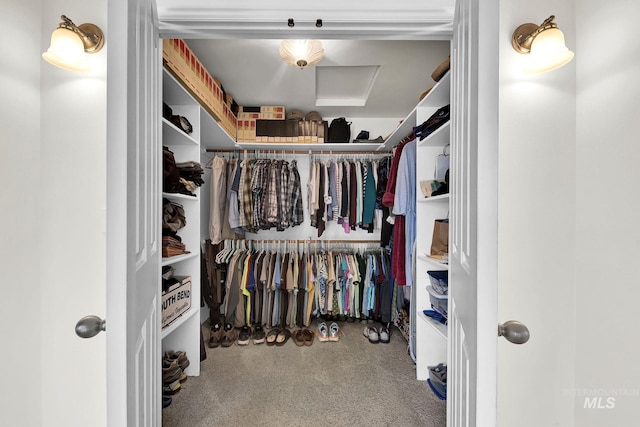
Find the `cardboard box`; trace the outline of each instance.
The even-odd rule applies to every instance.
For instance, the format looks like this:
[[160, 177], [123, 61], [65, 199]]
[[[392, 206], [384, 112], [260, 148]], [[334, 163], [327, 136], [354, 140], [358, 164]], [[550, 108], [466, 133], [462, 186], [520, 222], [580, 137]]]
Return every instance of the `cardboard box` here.
[[231, 95], [225, 96], [219, 81], [209, 73], [182, 39], [163, 39], [163, 62], [168, 71], [175, 76], [183, 86], [221, 126], [235, 141], [236, 137], [237, 118], [230, 108], [229, 101], [234, 102]]
[[162, 294], [162, 329], [172, 323], [183, 314], [189, 310], [191, 306], [191, 276], [178, 276], [174, 277], [180, 282], [170, 287], [168, 291]]

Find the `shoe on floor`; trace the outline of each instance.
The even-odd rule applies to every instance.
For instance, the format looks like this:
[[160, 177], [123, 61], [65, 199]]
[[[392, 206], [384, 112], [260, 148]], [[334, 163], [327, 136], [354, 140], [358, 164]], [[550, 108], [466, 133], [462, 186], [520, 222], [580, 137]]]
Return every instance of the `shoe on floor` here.
[[279, 334], [281, 330], [278, 328], [273, 328], [267, 333], [266, 338], [266, 344], [269, 346], [273, 346], [276, 342], [277, 337]]
[[338, 323], [332, 322], [329, 328], [329, 341], [335, 342], [339, 340], [342, 335], [342, 332], [337, 324]]
[[283, 328], [277, 336], [275, 341], [275, 345], [278, 346], [283, 346], [288, 340], [291, 336], [291, 333], [289, 329], [285, 328]]
[[368, 339], [370, 343], [376, 344], [381, 341], [380, 340], [380, 336], [376, 328], [372, 326], [368, 326], [364, 328], [364, 330], [363, 335], [368, 338]]
[[386, 326], [382, 326], [380, 329], [379, 336], [380, 342], [383, 343], [389, 343], [390, 341], [390, 334], [389, 330]]
[[318, 338], [318, 340], [322, 342], [326, 342], [329, 341], [329, 333], [328, 328], [325, 322], [321, 322], [318, 326], [318, 328], [316, 334]]
[[172, 402], [172, 398], [168, 396], [163, 396], [162, 399], [162, 407], [163, 409], [168, 407]]
[[305, 341], [304, 330], [302, 329], [297, 329], [292, 332], [292, 339], [295, 344], [300, 347], [305, 345]]
[[302, 332], [302, 333], [304, 340], [304, 345], [307, 346], [311, 346], [313, 343], [314, 338], [314, 334], [308, 329], [304, 329]]
[[266, 336], [263, 328], [262, 325], [255, 325], [254, 327], [252, 336], [254, 345], [264, 343], [265, 341]]
[[222, 339], [223, 331], [222, 327], [220, 323], [216, 323], [211, 327], [210, 334], [210, 338], [208, 342], [208, 346], [211, 348], [216, 348], [220, 346], [221, 344]]
[[240, 330], [237, 341], [237, 344], [243, 346], [248, 344], [252, 336], [252, 334], [251, 329], [247, 326], [243, 326]]
[[224, 329], [222, 336], [221, 343], [222, 347], [230, 347], [236, 340], [237, 336], [235, 328], [230, 323], [226, 323], [228, 324], [225, 324]]

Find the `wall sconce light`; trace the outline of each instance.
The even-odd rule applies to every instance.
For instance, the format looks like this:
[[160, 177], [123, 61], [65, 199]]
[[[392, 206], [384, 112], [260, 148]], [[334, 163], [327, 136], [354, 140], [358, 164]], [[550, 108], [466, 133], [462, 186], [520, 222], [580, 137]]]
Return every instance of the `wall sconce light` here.
[[303, 69], [315, 65], [323, 58], [324, 50], [321, 42], [317, 40], [291, 40], [287, 39], [282, 41], [279, 49], [280, 57], [288, 64]]
[[64, 15], [61, 16], [62, 21], [56, 30], [52, 33], [50, 46], [47, 51], [42, 54], [43, 58], [48, 62], [58, 67], [68, 70], [82, 72], [86, 72], [90, 71], [90, 67], [86, 57], [85, 53], [92, 54], [100, 51], [104, 44], [104, 35], [101, 29], [96, 25], [89, 23], [82, 24], [78, 27], [68, 18]]
[[571, 61], [575, 54], [566, 47], [563, 33], [558, 29], [557, 24], [553, 22], [556, 16], [552, 15], [539, 26], [535, 24], [531, 23], [520, 25], [514, 32], [512, 38], [512, 44], [514, 48], [518, 53], [531, 55], [529, 64], [525, 69], [530, 72], [535, 73], [540, 73], [552, 70], [563, 66]]

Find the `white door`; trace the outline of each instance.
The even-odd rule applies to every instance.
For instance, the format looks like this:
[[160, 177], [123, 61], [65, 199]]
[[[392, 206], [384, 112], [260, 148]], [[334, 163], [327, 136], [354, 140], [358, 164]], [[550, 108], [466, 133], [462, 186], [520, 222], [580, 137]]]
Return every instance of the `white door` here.
[[451, 212], [452, 234], [450, 238], [450, 272], [452, 285], [449, 295], [449, 325], [448, 426], [495, 426], [497, 408], [496, 391], [497, 301], [498, 123], [498, 1], [457, 0], [452, 47], [452, 134], [451, 157], [455, 162], [451, 168]]
[[107, 144], [107, 260], [107, 413], [109, 426], [160, 426], [160, 397], [161, 393], [160, 364], [161, 355], [159, 302], [160, 288], [159, 272], [161, 243], [158, 239], [160, 227], [160, 101], [160, 61], [157, 15], [154, 0], [110, 0], [108, 5]]

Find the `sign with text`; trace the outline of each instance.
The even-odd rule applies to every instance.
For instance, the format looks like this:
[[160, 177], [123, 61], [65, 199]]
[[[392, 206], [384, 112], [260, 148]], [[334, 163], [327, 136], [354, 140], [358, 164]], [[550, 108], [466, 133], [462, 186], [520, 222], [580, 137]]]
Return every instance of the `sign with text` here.
[[190, 309], [191, 305], [191, 276], [187, 276], [185, 277], [174, 277], [179, 280], [179, 282], [171, 286], [167, 292], [163, 293], [162, 298], [162, 328], [163, 328], [169, 325], [181, 315]]

